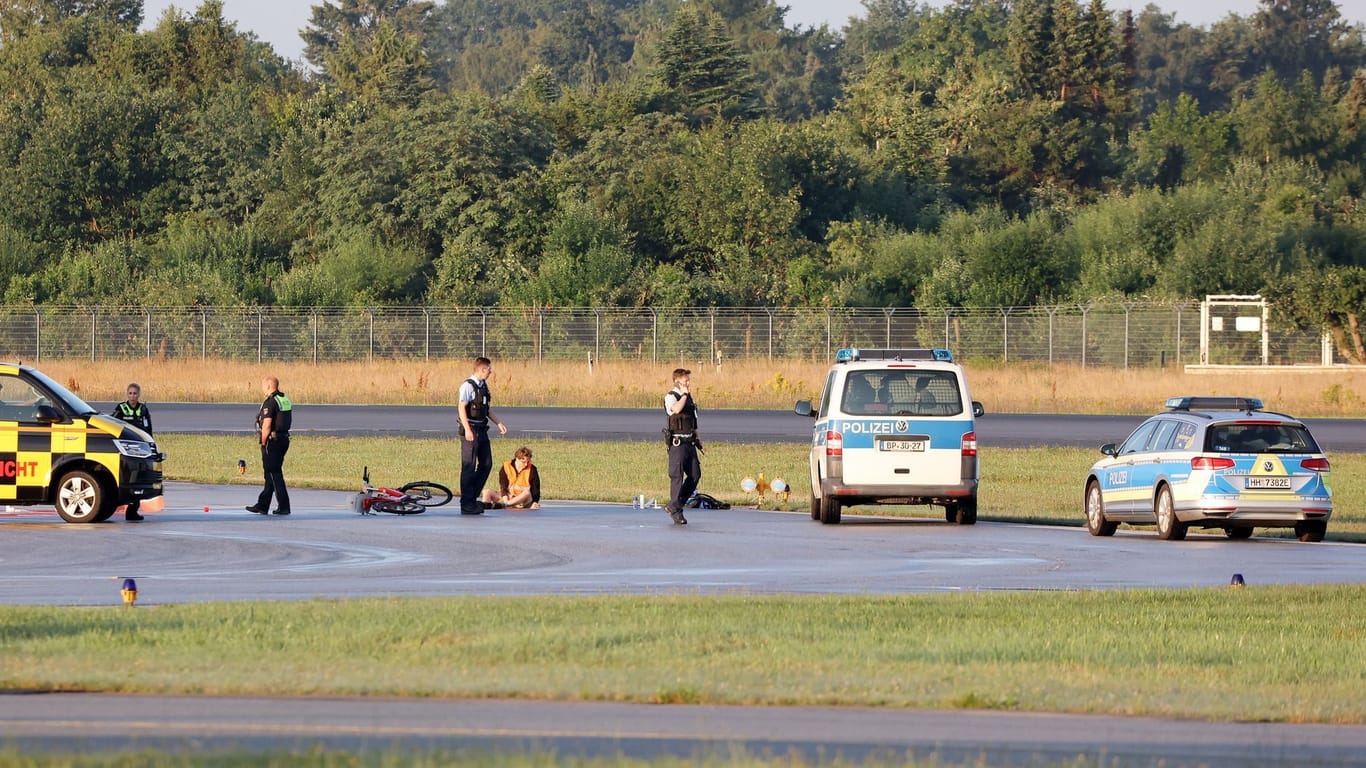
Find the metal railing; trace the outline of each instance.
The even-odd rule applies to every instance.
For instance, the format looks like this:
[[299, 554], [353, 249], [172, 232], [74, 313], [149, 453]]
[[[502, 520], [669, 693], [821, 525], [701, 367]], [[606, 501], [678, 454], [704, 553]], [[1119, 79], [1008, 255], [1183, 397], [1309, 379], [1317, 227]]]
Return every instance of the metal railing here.
[[[567, 360], [714, 361], [766, 359], [831, 360], [837, 348], [853, 346], [922, 346], [950, 348], [959, 359], [978, 362], [1070, 364], [1101, 367], [1159, 366], [1199, 363], [1201, 304], [1194, 302], [1086, 304], [978, 309], [856, 308], [477, 308], [443, 307], [308, 308], [225, 306], [216, 307], [0, 306], [0, 359], [33, 361], [79, 358], [94, 360], [207, 358], [240, 360], [333, 362], [384, 359], [464, 359], [476, 355], [508, 360]], [[1271, 329], [1268, 360], [1272, 364], [1318, 363], [1325, 357], [1321, 334]], [[1208, 364], [1259, 364], [1263, 361], [1260, 337], [1231, 331], [1212, 342]]]

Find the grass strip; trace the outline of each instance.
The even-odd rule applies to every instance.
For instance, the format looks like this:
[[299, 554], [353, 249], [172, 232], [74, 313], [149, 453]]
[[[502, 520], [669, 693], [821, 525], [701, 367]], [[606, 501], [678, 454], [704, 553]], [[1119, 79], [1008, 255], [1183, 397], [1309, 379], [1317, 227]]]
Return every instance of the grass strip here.
[[[1366, 622], [1360, 611], [1366, 586], [1347, 586], [876, 596], [692, 596], [372, 598], [334, 601], [180, 604], [134, 608], [0, 607], [0, 687], [23, 689], [303, 696], [501, 697], [634, 702], [961, 708], [1299, 722], [1366, 723]], [[137, 654], [109, 655], [131, 647]]]
[[[454, 441], [399, 437], [300, 437], [293, 439], [285, 474], [292, 486], [359, 490], [362, 467], [369, 466], [373, 483], [395, 487], [411, 480], [433, 480], [459, 488], [459, 446]], [[1101, 456], [1097, 450], [1069, 448], [992, 449], [983, 452], [979, 515], [980, 519], [1082, 526], [1082, 483], [1091, 464]], [[663, 441], [606, 443], [542, 439], [526, 441], [541, 472], [545, 498], [624, 502], [639, 493], [664, 500], [669, 490]], [[711, 443], [706, 446], [701, 490], [736, 505], [758, 506], [758, 498], [739, 489], [742, 478], [784, 479], [793, 489], [786, 499], [768, 492], [761, 506], [771, 509], [806, 510], [809, 502], [808, 445]], [[259, 450], [249, 438], [170, 434], [158, 438], [170, 457], [165, 466], [169, 479], [205, 483], [260, 484]], [[1331, 457], [1335, 510], [1328, 532], [1329, 540], [1366, 540], [1366, 455], [1337, 453]], [[940, 517], [942, 511], [926, 507], [855, 507], [857, 513]], [[506, 461], [521, 443], [494, 438], [494, 461]], [[245, 475], [238, 475], [237, 459], [245, 459], [250, 467]], [[1290, 535], [1289, 529], [1267, 529], [1280, 535]]]

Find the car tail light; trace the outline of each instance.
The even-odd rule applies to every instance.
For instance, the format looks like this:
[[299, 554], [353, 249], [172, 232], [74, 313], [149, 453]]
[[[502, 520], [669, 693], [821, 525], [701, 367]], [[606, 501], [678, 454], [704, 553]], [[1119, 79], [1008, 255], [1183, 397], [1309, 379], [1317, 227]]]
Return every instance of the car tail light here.
[[1196, 456], [1191, 461], [1191, 466], [1193, 470], [1214, 470], [1229, 469], [1235, 466], [1234, 460], [1226, 457], [1214, 457]]
[[1325, 458], [1313, 458], [1301, 460], [1301, 466], [1306, 469], [1318, 472], [1326, 472], [1330, 470], [1330, 466], [1329, 461]]
[[826, 434], [825, 452], [827, 456], [842, 456], [842, 434], [836, 431], [830, 430]]
[[977, 444], [975, 431], [963, 434], [961, 446], [961, 456], [977, 456]]

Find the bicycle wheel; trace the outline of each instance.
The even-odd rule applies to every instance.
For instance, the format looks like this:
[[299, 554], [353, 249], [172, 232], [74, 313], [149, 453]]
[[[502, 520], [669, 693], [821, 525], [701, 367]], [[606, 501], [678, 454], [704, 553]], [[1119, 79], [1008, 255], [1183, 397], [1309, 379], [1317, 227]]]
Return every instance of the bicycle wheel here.
[[371, 512], [381, 512], [402, 515], [419, 514], [425, 511], [426, 507], [412, 501], [398, 501], [376, 500], [371, 507]]
[[415, 481], [402, 486], [401, 491], [409, 495], [415, 503], [424, 507], [432, 507], [439, 506], [449, 503], [453, 497], [452, 491], [445, 486], [431, 481]]

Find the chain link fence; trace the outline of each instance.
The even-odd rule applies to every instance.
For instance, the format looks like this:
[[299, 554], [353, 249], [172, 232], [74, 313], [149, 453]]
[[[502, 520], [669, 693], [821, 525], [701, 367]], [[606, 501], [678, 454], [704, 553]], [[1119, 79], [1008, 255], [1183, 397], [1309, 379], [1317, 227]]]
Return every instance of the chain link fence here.
[[384, 359], [464, 359], [477, 355], [506, 360], [629, 360], [634, 361], [831, 360], [841, 347], [947, 347], [961, 360], [978, 362], [1067, 364], [1127, 368], [1206, 363], [1217, 365], [1281, 365], [1330, 363], [1333, 356], [1320, 334], [1271, 328], [1265, 356], [1260, 334], [1239, 334], [1233, 325], [1209, 338], [1207, 359], [1201, 360], [1201, 303], [1194, 302], [1095, 304], [977, 309], [854, 308], [822, 309], [736, 308], [541, 308], [378, 307], [374, 308], [0, 306], [0, 358], [33, 362], [51, 359], [127, 360], [136, 359], [208, 359], [333, 362]]

